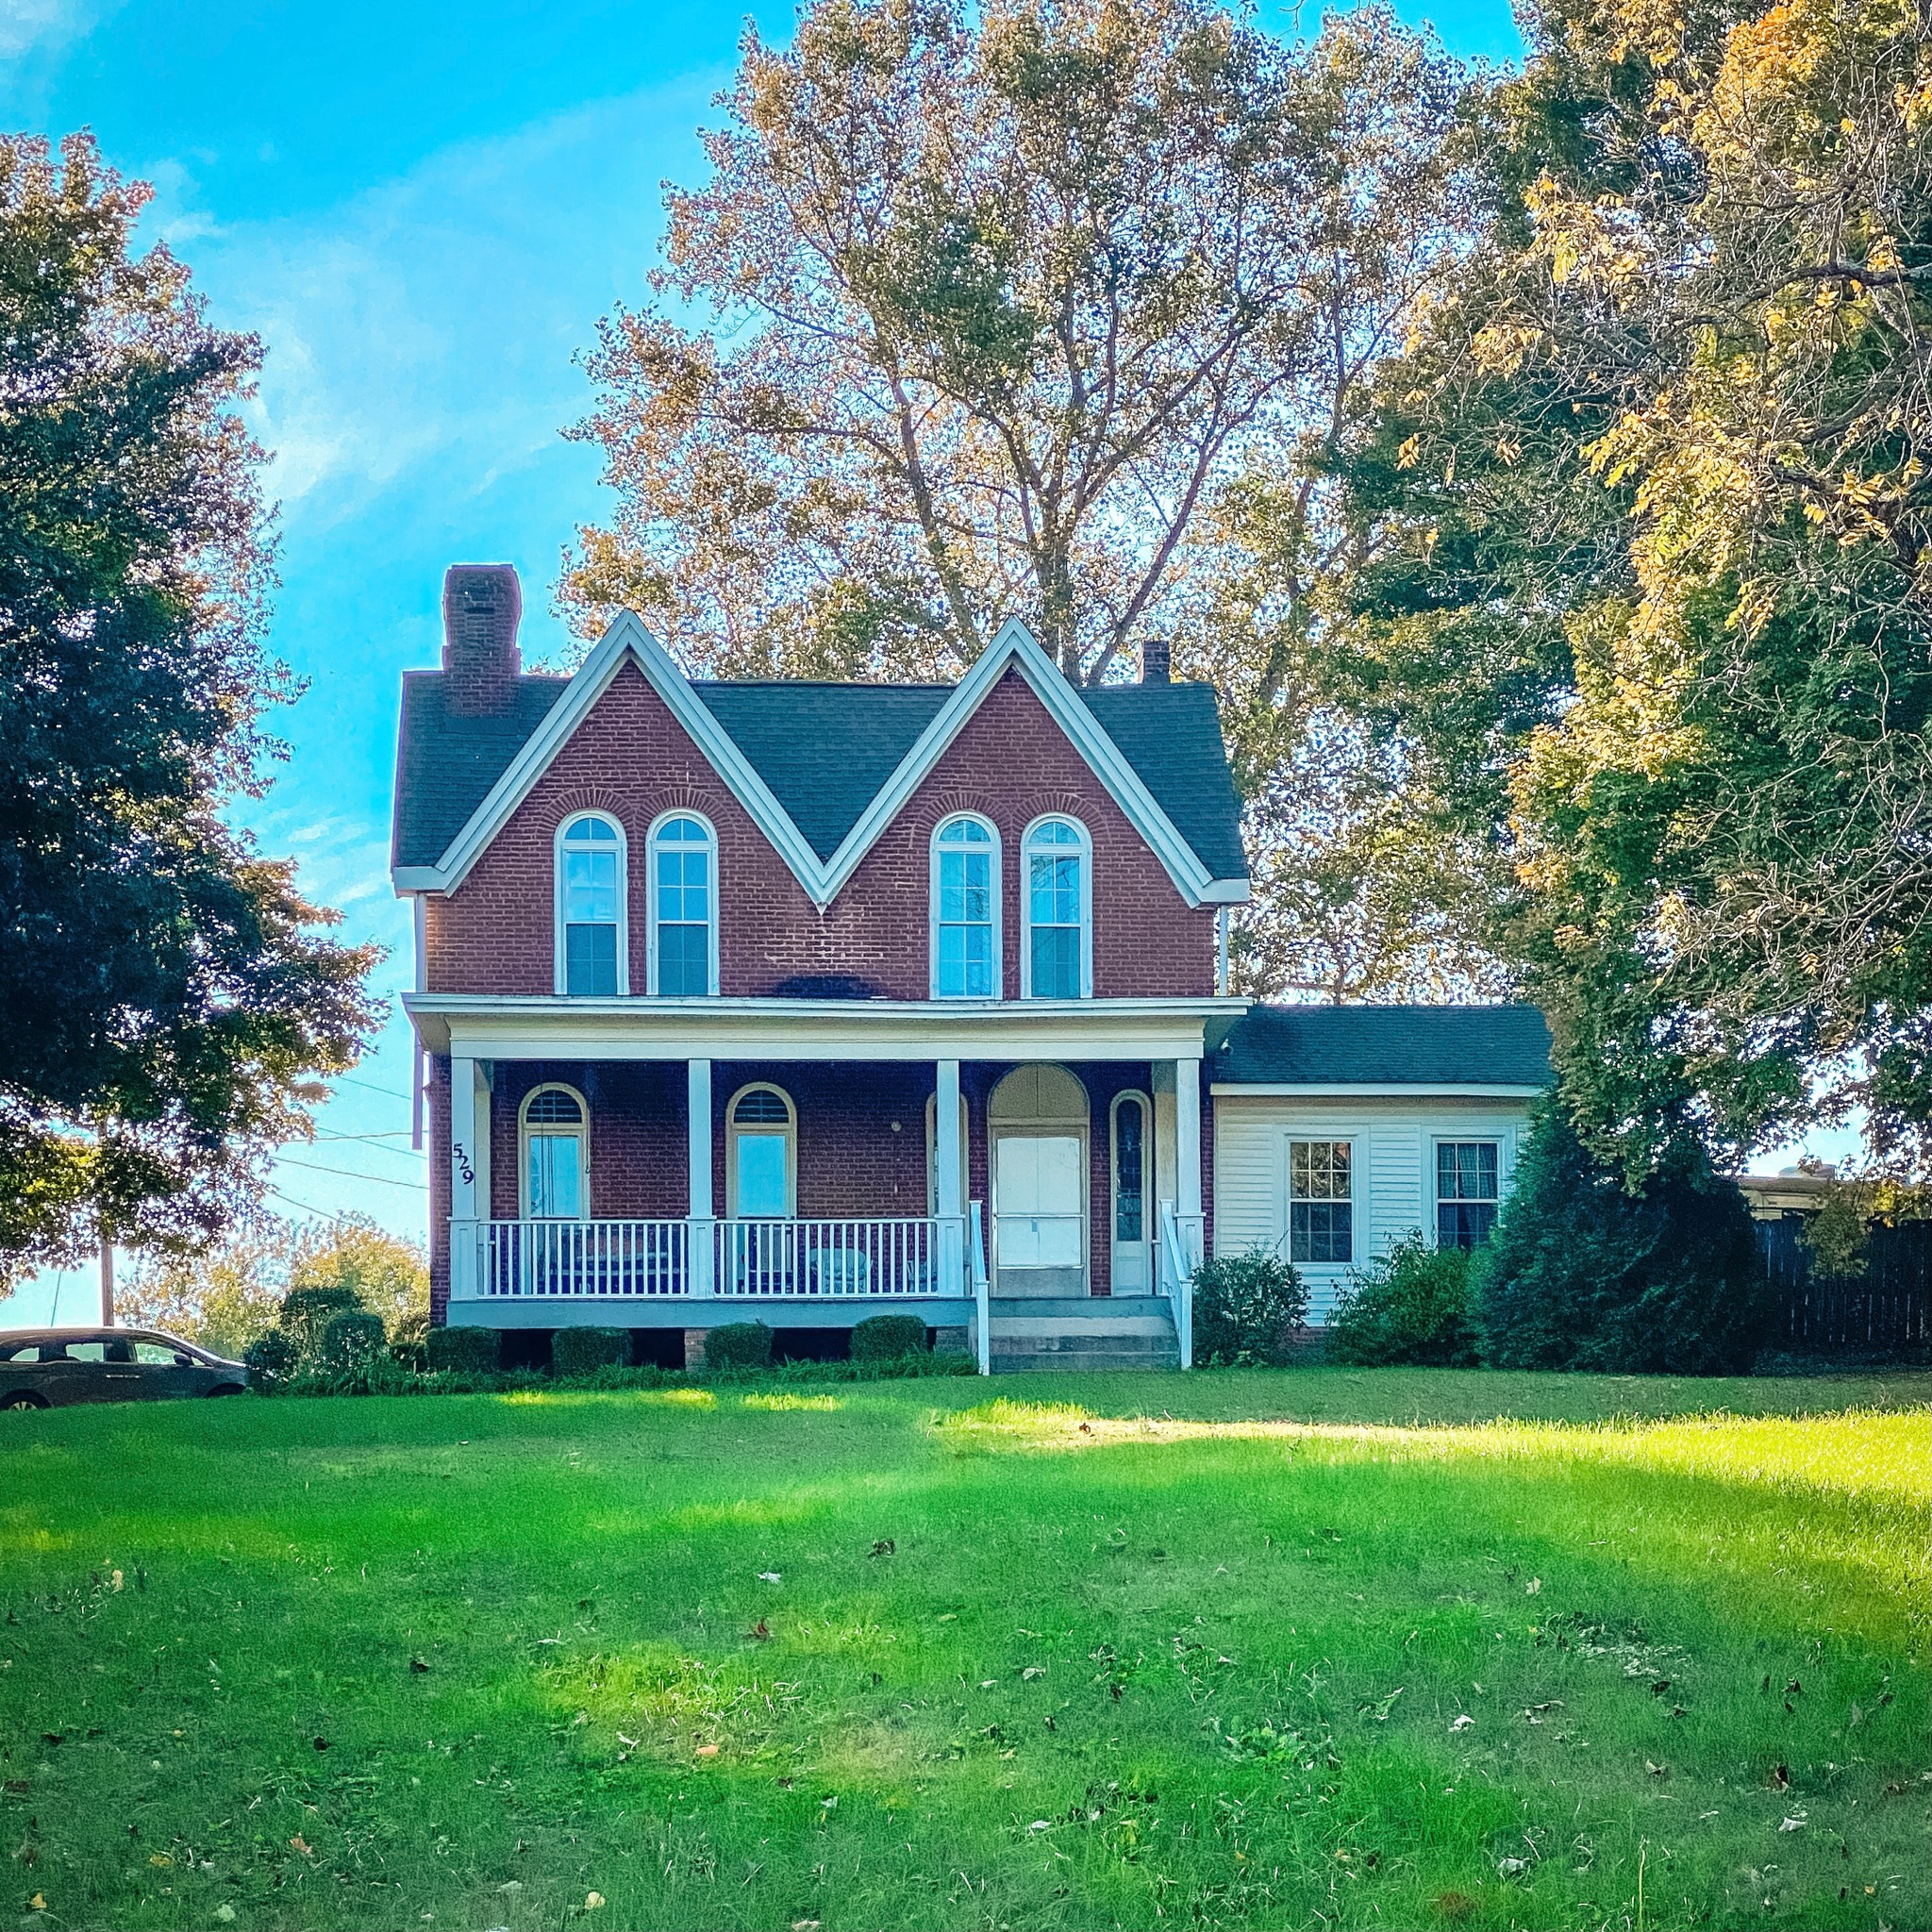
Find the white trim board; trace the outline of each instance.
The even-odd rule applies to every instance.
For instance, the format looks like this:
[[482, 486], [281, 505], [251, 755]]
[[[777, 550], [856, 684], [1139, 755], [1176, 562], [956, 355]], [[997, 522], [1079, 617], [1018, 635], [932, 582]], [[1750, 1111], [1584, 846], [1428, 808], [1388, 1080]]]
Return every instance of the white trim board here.
[[1010, 620], [957, 686], [828, 860], [822, 861], [779, 802], [660, 643], [632, 613], [618, 615], [541, 724], [434, 866], [395, 867], [391, 877], [396, 891], [455, 891], [627, 661], [633, 661], [820, 908], [829, 906], [1008, 668], [1016, 669], [1156, 856], [1189, 906], [1245, 903], [1250, 893], [1246, 879], [1214, 880], [1086, 705], [1023, 625]]
[[1214, 1081], [1209, 1090], [1213, 1096], [1274, 1098], [1289, 1097], [1484, 1098], [1532, 1099], [1545, 1091], [1543, 1086], [1493, 1083], [1251, 1083]]

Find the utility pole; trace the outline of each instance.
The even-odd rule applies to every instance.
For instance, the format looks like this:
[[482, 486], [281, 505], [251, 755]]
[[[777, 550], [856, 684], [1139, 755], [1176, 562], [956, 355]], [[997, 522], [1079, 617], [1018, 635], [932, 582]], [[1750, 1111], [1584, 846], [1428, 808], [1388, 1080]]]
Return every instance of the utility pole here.
[[104, 1233], [100, 1253], [99, 1270], [100, 1287], [100, 1319], [102, 1326], [108, 1327], [115, 1325], [114, 1304], [113, 1247], [111, 1239]]

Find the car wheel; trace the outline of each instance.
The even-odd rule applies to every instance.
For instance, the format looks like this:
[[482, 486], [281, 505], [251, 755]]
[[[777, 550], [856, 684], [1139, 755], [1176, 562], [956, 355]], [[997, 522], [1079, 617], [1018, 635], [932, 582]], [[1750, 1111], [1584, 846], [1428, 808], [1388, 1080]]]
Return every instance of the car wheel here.
[[207, 1392], [208, 1398], [240, 1395], [244, 1392], [243, 1386], [237, 1384], [222, 1384], [209, 1389]]
[[44, 1398], [29, 1391], [16, 1391], [0, 1398], [0, 1409], [14, 1410], [42, 1409], [48, 1406]]

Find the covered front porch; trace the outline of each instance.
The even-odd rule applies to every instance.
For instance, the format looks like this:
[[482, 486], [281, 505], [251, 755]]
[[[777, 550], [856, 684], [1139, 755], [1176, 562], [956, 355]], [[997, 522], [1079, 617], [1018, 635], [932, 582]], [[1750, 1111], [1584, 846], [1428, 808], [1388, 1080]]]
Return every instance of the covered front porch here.
[[[1100, 1335], [1171, 1335], [1173, 1357], [1189, 1359], [1189, 1275], [1205, 1248], [1201, 1086], [1207, 1003], [1137, 1002], [1141, 1011], [915, 1008], [858, 1002], [501, 1002], [418, 996], [409, 1003], [428, 1046], [448, 1041], [432, 1078], [432, 1108], [447, 1156], [447, 1211], [433, 1233], [446, 1321], [523, 1329], [591, 1324], [700, 1332], [724, 1322], [758, 1319], [777, 1329], [838, 1330], [876, 1313], [911, 1313], [992, 1365], [1002, 1333], [1030, 1337], [1022, 1355]], [[713, 1052], [692, 1052], [698, 1021]]]

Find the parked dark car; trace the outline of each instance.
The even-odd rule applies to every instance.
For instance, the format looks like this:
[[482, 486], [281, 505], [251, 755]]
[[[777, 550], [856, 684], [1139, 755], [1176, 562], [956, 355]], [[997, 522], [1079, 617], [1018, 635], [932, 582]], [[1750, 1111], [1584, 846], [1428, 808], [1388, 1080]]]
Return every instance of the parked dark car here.
[[237, 1394], [249, 1381], [246, 1367], [164, 1333], [142, 1329], [64, 1327], [0, 1332], [0, 1409], [36, 1408], [94, 1402]]

